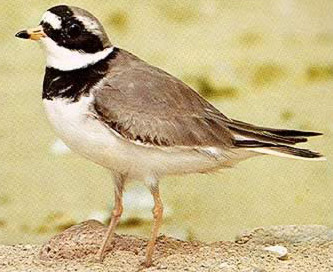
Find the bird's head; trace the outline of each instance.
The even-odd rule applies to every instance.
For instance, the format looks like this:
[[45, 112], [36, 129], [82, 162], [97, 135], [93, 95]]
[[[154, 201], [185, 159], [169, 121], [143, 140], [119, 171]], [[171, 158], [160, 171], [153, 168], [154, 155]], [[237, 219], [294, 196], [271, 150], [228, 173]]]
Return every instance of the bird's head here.
[[63, 5], [59, 5], [51, 8], [44, 13], [41, 21], [38, 27], [31, 29], [21, 31], [16, 34], [16, 37], [31, 40], [39, 41], [45, 46], [47, 55], [47, 66], [64, 71], [79, 69], [95, 63], [104, 58], [111, 53], [113, 48], [109, 39], [103, 27], [96, 17], [87, 11], [81, 8]]

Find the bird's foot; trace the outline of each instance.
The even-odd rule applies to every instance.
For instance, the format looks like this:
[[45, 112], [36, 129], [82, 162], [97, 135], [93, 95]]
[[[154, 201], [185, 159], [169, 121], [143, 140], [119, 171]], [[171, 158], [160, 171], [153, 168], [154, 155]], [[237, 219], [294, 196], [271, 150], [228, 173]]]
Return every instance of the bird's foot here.
[[105, 256], [105, 252], [101, 250], [100, 250], [94, 255], [93, 260], [94, 262], [99, 263], [103, 263], [104, 258]]
[[148, 261], [147, 259], [144, 263], [144, 265], [147, 269], [148, 268], [152, 266], [152, 261], [150, 260]]
[[146, 260], [141, 263], [141, 267], [146, 268], [148, 268], [152, 266], [153, 264], [152, 265], [152, 260], [150, 260], [144, 259]]

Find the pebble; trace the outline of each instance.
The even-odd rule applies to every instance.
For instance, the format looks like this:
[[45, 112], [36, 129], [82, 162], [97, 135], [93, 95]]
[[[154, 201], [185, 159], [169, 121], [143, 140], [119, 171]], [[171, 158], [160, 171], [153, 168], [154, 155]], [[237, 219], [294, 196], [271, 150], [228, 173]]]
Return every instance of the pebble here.
[[287, 248], [283, 246], [276, 245], [274, 246], [269, 246], [264, 248], [264, 250], [272, 252], [276, 254], [278, 259], [282, 260], [286, 260], [288, 257], [288, 250]]

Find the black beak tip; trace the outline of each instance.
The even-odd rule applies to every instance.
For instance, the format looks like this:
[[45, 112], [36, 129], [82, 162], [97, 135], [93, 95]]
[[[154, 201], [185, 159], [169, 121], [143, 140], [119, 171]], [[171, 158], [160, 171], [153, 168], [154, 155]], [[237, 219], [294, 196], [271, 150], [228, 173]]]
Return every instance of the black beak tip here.
[[15, 34], [15, 38], [16, 37], [24, 39], [29, 39], [30, 36], [26, 30], [22, 30], [24, 31], [21, 31]]

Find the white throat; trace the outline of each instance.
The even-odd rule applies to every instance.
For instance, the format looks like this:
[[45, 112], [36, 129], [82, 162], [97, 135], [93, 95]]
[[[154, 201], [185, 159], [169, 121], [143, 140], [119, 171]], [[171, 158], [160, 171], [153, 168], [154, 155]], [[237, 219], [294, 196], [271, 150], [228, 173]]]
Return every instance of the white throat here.
[[95, 53], [86, 53], [78, 51], [68, 49], [60, 46], [51, 39], [47, 37], [41, 39], [42, 43], [46, 46], [47, 59], [46, 63], [47, 67], [54, 68], [63, 71], [67, 71], [74, 70], [87, 67], [89, 65], [94, 64], [101, 60], [105, 58], [113, 51], [114, 47], [107, 48], [102, 51]]

